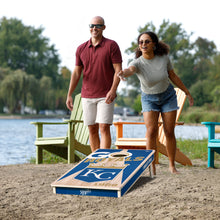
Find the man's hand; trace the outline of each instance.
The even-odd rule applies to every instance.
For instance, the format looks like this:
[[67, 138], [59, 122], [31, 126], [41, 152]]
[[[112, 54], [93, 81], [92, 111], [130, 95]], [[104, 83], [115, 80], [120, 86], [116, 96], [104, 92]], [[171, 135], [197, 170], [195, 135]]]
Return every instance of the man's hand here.
[[73, 100], [71, 96], [67, 96], [66, 104], [67, 108], [71, 111], [73, 110]]
[[108, 104], [112, 103], [117, 96], [115, 92], [113, 92], [109, 91], [106, 96], [105, 102]]

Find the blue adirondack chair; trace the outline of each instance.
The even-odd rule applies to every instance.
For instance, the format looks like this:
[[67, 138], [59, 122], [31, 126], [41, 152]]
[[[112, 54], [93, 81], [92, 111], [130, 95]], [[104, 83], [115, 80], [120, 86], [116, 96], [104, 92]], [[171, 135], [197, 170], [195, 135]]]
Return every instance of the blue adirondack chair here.
[[[36, 126], [36, 138], [35, 142], [36, 148], [36, 164], [43, 163], [43, 150], [53, 153], [63, 158], [68, 160], [68, 163], [72, 163], [81, 159], [83, 155], [89, 155], [91, 152], [90, 145], [89, 147], [88, 142], [89, 136], [88, 127], [83, 125], [83, 112], [81, 102], [81, 93], [75, 96], [74, 102], [74, 106], [70, 119], [63, 122], [30, 122]], [[63, 137], [43, 137], [43, 125], [53, 125], [57, 126], [67, 124], [68, 129], [67, 130], [67, 135]]]
[[208, 167], [210, 167], [214, 168], [214, 154], [215, 152], [220, 154], [220, 139], [216, 139], [215, 136], [215, 127], [216, 125], [220, 125], [220, 122], [201, 122], [201, 124], [204, 124], [207, 128], [208, 126]]

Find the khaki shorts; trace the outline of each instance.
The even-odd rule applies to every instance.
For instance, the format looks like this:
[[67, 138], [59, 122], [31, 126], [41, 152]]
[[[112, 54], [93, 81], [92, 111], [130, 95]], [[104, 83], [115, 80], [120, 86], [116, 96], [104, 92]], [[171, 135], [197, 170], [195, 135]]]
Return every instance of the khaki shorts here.
[[83, 117], [85, 126], [86, 125], [93, 125], [97, 123], [108, 124], [112, 124], [113, 120], [114, 106], [114, 101], [110, 104], [105, 103], [105, 98], [82, 98]]

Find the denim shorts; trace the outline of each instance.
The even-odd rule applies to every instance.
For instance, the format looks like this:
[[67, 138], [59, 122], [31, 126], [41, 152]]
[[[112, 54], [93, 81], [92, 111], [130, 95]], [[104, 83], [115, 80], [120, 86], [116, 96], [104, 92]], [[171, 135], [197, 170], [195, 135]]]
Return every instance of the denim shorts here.
[[177, 105], [177, 99], [176, 92], [173, 87], [172, 84], [170, 84], [165, 92], [164, 92], [157, 94], [147, 94], [143, 92], [142, 93], [141, 97], [142, 107], [142, 112], [158, 111], [159, 112], [168, 112], [172, 111], [180, 109], [179, 108]]

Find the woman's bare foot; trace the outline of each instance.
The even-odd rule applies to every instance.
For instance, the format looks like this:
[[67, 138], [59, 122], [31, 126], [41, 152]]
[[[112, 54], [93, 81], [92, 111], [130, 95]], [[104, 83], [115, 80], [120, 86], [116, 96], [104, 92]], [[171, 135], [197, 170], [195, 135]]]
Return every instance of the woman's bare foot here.
[[176, 166], [170, 166], [169, 169], [172, 174], [180, 174], [180, 172], [174, 167]]

